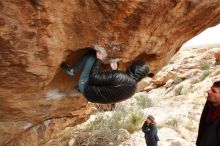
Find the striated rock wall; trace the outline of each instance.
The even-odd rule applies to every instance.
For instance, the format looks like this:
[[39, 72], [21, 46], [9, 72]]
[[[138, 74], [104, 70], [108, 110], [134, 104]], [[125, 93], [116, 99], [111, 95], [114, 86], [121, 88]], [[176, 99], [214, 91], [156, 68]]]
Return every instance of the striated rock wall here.
[[[46, 133], [49, 126], [39, 128], [43, 121], [61, 117], [70, 119], [72, 126], [86, 119], [89, 114], [88, 110], [90, 106], [82, 95], [72, 90], [77, 83], [78, 75], [72, 79], [63, 73], [59, 68], [59, 64], [64, 60], [71, 62], [80, 58], [88, 49], [88, 47], [99, 46], [96, 48], [104, 48], [108, 56], [104, 63], [108, 63], [112, 59], [121, 59], [120, 65], [121, 69], [135, 59], [143, 59], [150, 63], [151, 67], [152, 73], [158, 72], [178, 50], [182, 44], [206, 28], [214, 25], [220, 22], [220, 1], [216, 0], [212, 0], [208, 1], [204, 0], [169, 0], [162, 2], [159, 0], [149, 1], [143, 0], [114, 0], [110, 1], [106, 0], [50, 0], [46, 1], [40, 0], [1, 0], [0, 5], [0, 101], [0, 145], [25, 145], [25, 141], [29, 140], [29, 146], [33, 140], [33, 145], [43, 145], [50, 141], [50, 136], [41, 137], [41, 133]], [[66, 122], [60, 120], [60, 127], [65, 128]], [[51, 130], [49, 135], [56, 134], [58, 130]], [[37, 132], [31, 132], [34, 128]]]

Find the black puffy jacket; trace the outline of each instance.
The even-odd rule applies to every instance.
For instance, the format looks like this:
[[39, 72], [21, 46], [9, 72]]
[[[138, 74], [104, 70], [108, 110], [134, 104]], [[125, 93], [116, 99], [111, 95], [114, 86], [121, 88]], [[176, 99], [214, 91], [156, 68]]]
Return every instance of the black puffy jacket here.
[[101, 63], [102, 62], [98, 60], [92, 69], [91, 72], [88, 83], [85, 87], [84, 92], [85, 96], [90, 102], [106, 104], [119, 102], [127, 99], [132, 96], [135, 92], [137, 84], [137, 83], [134, 79], [129, 76], [124, 72], [118, 71], [117, 70], [113, 71], [109, 71], [101, 72], [99, 71], [99, 67]]

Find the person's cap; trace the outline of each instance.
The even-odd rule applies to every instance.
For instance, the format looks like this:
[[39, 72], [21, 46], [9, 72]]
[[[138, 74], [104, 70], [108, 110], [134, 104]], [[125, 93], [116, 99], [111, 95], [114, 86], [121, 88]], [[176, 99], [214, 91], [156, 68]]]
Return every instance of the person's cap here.
[[155, 119], [152, 115], [148, 115], [150, 116], [146, 117], [154, 122], [155, 120]]

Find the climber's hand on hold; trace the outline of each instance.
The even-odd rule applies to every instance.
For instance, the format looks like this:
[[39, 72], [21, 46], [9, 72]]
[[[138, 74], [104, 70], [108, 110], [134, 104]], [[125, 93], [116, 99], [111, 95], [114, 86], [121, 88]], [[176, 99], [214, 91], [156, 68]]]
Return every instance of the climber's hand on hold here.
[[101, 52], [99, 51], [97, 51], [96, 54], [97, 59], [103, 60], [103, 56]]

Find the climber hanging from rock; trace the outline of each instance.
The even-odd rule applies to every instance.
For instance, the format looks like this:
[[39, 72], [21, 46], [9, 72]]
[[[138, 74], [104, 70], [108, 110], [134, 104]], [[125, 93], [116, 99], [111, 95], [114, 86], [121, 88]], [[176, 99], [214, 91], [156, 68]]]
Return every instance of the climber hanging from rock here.
[[104, 54], [99, 51], [94, 51], [85, 55], [82, 59], [75, 63], [69, 68], [66, 63], [61, 63], [61, 67], [68, 75], [72, 77], [78, 72], [82, 70], [79, 81], [78, 86], [79, 91], [91, 102], [96, 103], [108, 104], [113, 103], [119, 102], [127, 99], [131, 97], [135, 92], [137, 84], [140, 80], [147, 76], [149, 72], [149, 65], [144, 62], [140, 60], [133, 62], [133, 64], [129, 66], [125, 72], [117, 70], [117, 62], [113, 62], [110, 64], [113, 70], [109, 71], [100, 71], [100, 66], [104, 58]]

